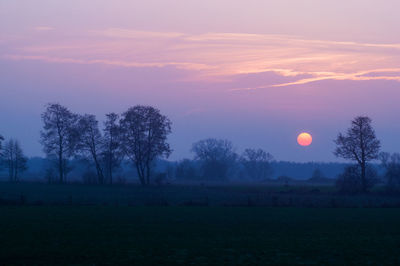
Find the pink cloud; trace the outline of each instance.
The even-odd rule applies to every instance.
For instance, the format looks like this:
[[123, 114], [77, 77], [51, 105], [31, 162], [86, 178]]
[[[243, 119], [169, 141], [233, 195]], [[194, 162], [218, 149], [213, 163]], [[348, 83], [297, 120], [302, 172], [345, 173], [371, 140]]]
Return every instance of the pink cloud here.
[[[192, 71], [191, 76], [182, 77], [183, 80], [195, 80], [229, 82], [237, 75], [273, 72], [285, 77], [295, 77], [291, 80], [272, 84], [260, 84], [256, 86], [242, 85], [230, 88], [234, 90], [242, 89], [246, 90], [307, 84], [312, 82], [324, 80], [350, 80], [354, 81], [377, 80], [389, 80], [400, 81], [400, 75], [397, 73], [386, 75], [387, 69], [400, 69], [400, 44], [381, 44], [305, 39], [298, 36], [261, 34], [223, 33], [187, 34], [176, 32], [158, 32], [116, 28], [108, 28], [103, 30], [94, 30], [82, 33], [70, 38], [58, 38], [45, 44], [39, 39], [32, 37], [29, 45], [18, 45], [2, 57], [13, 60], [38, 60], [54, 63], [100, 64], [123, 67], [173, 67]], [[373, 77], [367, 73], [374, 73]]]

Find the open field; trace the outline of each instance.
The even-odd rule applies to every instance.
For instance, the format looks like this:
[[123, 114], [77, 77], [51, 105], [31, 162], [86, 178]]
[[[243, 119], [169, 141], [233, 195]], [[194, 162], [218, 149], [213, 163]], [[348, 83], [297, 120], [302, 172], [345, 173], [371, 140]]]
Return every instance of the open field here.
[[332, 186], [309, 186], [298, 184], [292, 186], [272, 185], [172, 185], [152, 187], [143, 187], [135, 185], [91, 186], [78, 184], [52, 185], [36, 183], [0, 183], [0, 264], [37, 265], [59, 264], [66, 265], [108, 265], [119, 264], [142, 265], [203, 265], [212, 264], [217, 265], [312, 264], [400, 264], [400, 196], [386, 195], [378, 190], [366, 195], [349, 196], [337, 194]]
[[350, 208], [343, 209], [309, 208], [182, 207], [76, 206], [2, 206], [0, 224], [0, 264], [36, 265], [40, 264], [75, 265], [103, 265], [120, 264], [143, 265], [204, 265], [208, 264], [223, 265], [303, 264], [307, 265], [324, 264], [356, 265], [379, 264], [400, 264], [400, 209]]
[[333, 186], [321, 186], [298, 184], [289, 186], [273, 185], [216, 184], [212, 185], [174, 185], [143, 187], [138, 185], [126, 185], [104, 186], [75, 184], [57, 185], [51, 185], [39, 183], [22, 183], [18, 184], [6, 183], [0, 183], [0, 205], [65, 205], [84, 206], [88, 205], [129, 206], [245, 206], [282, 207], [322, 207], [327, 208], [350, 207], [389, 207], [400, 208], [400, 195], [389, 195], [377, 190], [368, 194], [351, 196], [338, 194]]

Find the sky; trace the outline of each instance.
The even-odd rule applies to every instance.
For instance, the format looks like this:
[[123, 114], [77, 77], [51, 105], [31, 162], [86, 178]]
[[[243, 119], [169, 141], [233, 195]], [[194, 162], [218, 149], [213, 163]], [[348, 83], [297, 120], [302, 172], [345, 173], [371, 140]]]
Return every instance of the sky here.
[[[400, 0], [343, 0], [331, 1], [309, 0], [201, 0], [149, 0], [143, 1], [129, 0], [22, 0], [16, 1], [0, 0], [0, 133], [6, 137], [19, 139], [28, 156], [43, 156], [39, 140], [42, 124], [40, 116], [47, 102], [57, 102], [77, 113], [93, 113], [102, 121], [106, 113], [115, 112], [120, 113], [137, 104], [154, 106], [171, 119], [173, 132], [168, 139], [174, 151], [169, 159], [176, 160], [193, 156], [190, 151], [193, 142], [210, 137], [232, 140], [239, 154], [246, 148], [261, 148], [271, 153], [277, 160], [298, 161], [337, 161], [332, 152], [335, 147], [333, 141], [339, 132], [345, 132], [354, 117], [360, 115], [370, 116], [383, 150], [390, 152], [400, 151], [400, 125], [398, 115], [400, 111], [400, 37], [398, 33]], [[297, 135], [305, 130], [314, 136], [312, 145], [303, 148], [296, 143]]]

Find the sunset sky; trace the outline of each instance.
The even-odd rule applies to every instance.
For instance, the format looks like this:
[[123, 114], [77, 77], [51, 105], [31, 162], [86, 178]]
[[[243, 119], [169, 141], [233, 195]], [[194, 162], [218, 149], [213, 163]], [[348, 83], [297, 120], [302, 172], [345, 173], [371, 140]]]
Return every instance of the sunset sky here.
[[[16, 1], [0, 0], [0, 134], [18, 139], [29, 156], [42, 155], [39, 134], [42, 125], [40, 115], [47, 102], [59, 102], [75, 112], [96, 114], [101, 121], [107, 112], [122, 112], [136, 104], [154, 105], [173, 121], [173, 133], [169, 139], [174, 151], [171, 160], [191, 157], [190, 150], [192, 142], [209, 137], [226, 138], [234, 143], [239, 153], [245, 148], [263, 148], [280, 160], [303, 161], [333, 161], [334, 137], [348, 127], [352, 118], [358, 115], [367, 115], [371, 117], [384, 151], [400, 151], [400, 30], [400, 0], [344, 0], [332, 1], [310, 0], [201, 0], [130, 0], [58, 0]], [[305, 130], [313, 135], [313, 144], [304, 148], [297, 144], [297, 135]]]

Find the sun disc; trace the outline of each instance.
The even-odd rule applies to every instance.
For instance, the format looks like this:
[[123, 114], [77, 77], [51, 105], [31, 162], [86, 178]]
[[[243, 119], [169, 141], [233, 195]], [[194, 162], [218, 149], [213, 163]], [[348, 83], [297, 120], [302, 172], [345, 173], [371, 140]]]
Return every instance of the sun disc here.
[[299, 145], [304, 146], [309, 146], [312, 142], [312, 136], [308, 133], [304, 132], [300, 134], [299, 134], [297, 138], [297, 141]]

